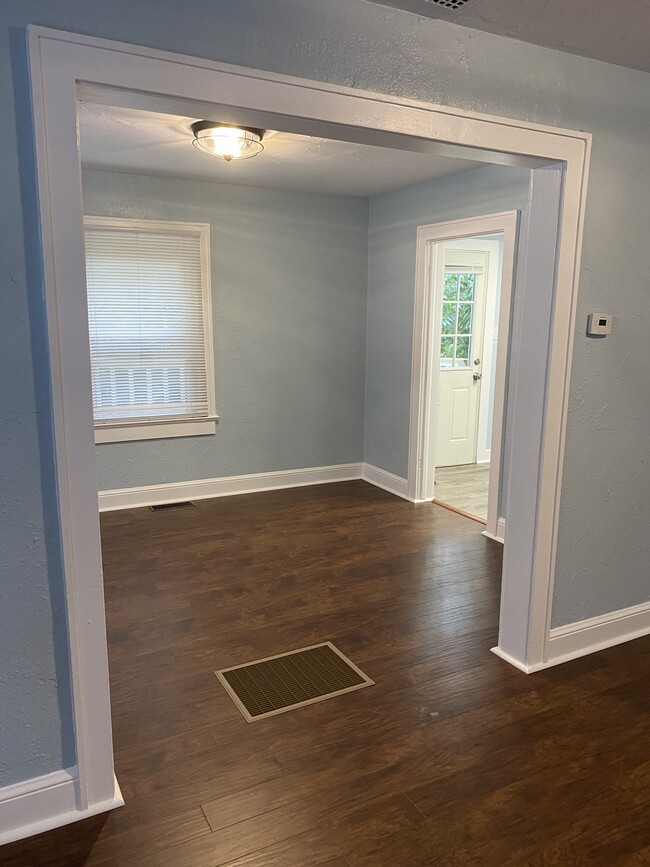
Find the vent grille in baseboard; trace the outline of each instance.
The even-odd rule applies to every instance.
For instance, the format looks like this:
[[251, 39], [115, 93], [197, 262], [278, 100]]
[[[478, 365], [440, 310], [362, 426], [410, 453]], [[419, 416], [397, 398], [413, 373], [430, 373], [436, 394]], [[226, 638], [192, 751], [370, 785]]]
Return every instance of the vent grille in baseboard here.
[[425, 0], [425, 2], [447, 9], [452, 10], [456, 10], [461, 8], [469, 4], [472, 0]]
[[158, 504], [149, 506], [150, 511], [158, 511], [174, 509], [189, 507], [196, 505], [190, 501], [180, 501], [182, 502], [177, 502]]

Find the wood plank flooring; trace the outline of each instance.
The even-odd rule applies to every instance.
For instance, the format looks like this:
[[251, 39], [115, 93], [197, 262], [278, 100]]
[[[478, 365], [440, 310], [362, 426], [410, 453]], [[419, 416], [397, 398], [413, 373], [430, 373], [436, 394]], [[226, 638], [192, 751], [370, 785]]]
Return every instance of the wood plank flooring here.
[[440, 467], [435, 469], [435, 500], [439, 501], [476, 517], [486, 520], [488, 511], [488, 495], [490, 468], [490, 464], [469, 464], [460, 466]]
[[[148, 867], [394, 867], [538, 865], [650, 865], [650, 756], [649, 711], [650, 637], [526, 677], [488, 652], [496, 640], [502, 546], [481, 536], [481, 525], [432, 504], [414, 506], [360, 481], [199, 502], [194, 508], [153, 513], [145, 509], [103, 515], [102, 525], [117, 773], [127, 804], [125, 808], [0, 849], [1, 865], [110, 865]], [[254, 723], [245, 722], [214, 676], [213, 670], [330, 639], [377, 682], [375, 686]]]

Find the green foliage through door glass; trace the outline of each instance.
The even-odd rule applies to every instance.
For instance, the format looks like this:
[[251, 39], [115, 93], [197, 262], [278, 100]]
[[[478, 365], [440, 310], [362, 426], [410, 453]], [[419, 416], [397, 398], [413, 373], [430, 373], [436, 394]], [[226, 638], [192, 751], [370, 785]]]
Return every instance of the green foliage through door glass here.
[[458, 304], [458, 321], [457, 334], [470, 334], [472, 329], [472, 320], [473, 304]]
[[467, 367], [469, 364], [470, 337], [458, 337], [457, 340], [455, 366], [460, 367]]
[[455, 301], [458, 296], [458, 287], [459, 283], [457, 274], [446, 274], [445, 279], [443, 293], [443, 299], [447, 301]]
[[474, 301], [475, 279], [475, 274], [464, 274], [460, 276], [460, 301]]
[[454, 351], [454, 337], [443, 337], [441, 341], [441, 359], [453, 359]]
[[456, 333], [456, 322], [458, 305], [454, 303], [443, 303], [442, 318], [442, 334], [452, 334]]

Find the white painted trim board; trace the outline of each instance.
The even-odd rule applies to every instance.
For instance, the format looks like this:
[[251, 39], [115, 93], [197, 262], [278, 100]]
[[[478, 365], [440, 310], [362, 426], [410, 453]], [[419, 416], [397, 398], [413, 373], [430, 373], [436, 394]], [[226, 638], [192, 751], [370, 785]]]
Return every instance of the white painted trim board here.
[[490, 269], [492, 282], [498, 282], [496, 243], [476, 240], [483, 235], [503, 234], [503, 250], [500, 293], [499, 334], [495, 367], [493, 397], [493, 417], [488, 502], [487, 531], [493, 538], [498, 535], [498, 513], [502, 476], [508, 472], [501, 465], [502, 443], [512, 294], [516, 258], [519, 212], [512, 210], [467, 218], [419, 226], [417, 230], [416, 255], [416, 275], [414, 295], [413, 336], [409, 432], [408, 483], [409, 498], [415, 502], [426, 502], [434, 499], [435, 459], [435, 436], [437, 428], [437, 397], [439, 373], [439, 351], [441, 335], [441, 318], [438, 313], [441, 308], [445, 251], [444, 242], [454, 241], [462, 246], [484, 248], [492, 252]]
[[232, 476], [194, 480], [188, 481], [99, 491], [98, 495], [100, 512], [142, 507], [179, 501], [231, 496], [243, 494], [362, 479], [362, 463], [355, 463]]
[[[543, 417], [540, 461], [527, 445], [525, 425], [515, 424], [511, 449], [523, 465], [535, 461], [537, 503], [518, 551], [517, 586], [504, 581], [500, 642], [511, 657], [526, 664], [542, 659], [548, 641], [572, 350], [591, 134], [481, 113], [275, 74], [88, 36], [28, 26], [28, 47], [49, 357], [58, 505], [74, 714], [74, 734], [79, 776], [78, 797], [82, 810], [111, 802], [115, 792], [101, 556], [97, 502], [87, 316], [84, 286], [83, 223], [77, 115], [77, 88], [99, 101], [136, 99], [141, 110], [156, 104], [181, 107], [191, 93], [197, 115], [231, 117], [245, 113], [267, 129], [290, 123], [292, 132], [373, 144], [403, 147], [503, 164], [533, 166], [535, 176], [550, 163], [564, 164], [552, 324], [543, 380], [520, 383]], [[537, 313], [524, 304], [522, 335], [539, 326]], [[521, 589], [521, 575], [527, 576], [525, 592]]]
[[408, 501], [407, 480], [368, 463], [355, 463], [285, 470], [281, 471], [212, 478], [162, 484], [98, 491], [99, 512], [106, 512], [188, 500], [196, 500], [245, 494], [362, 479], [371, 484]]
[[545, 661], [532, 665], [522, 665], [516, 660], [505, 653], [498, 647], [492, 648], [493, 653], [529, 674], [591, 654], [650, 634], [650, 601], [552, 629], [548, 645], [548, 655]]
[[494, 533], [488, 530], [483, 531], [482, 535], [488, 538], [505, 545], [506, 521], [505, 517], [500, 517], [497, 522], [496, 533]]
[[84, 809], [78, 806], [78, 773], [76, 768], [56, 771], [46, 775], [26, 780], [0, 789], [0, 846], [123, 806], [124, 802], [117, 780], [113, 778], [113, 797], [103, 802], [97, 802]]
[[407, 479], [365, 462], [362, 465], [362, 473], [361, 477], [366, 481], [384, 490], [413, 503], [409, 496]]
[[554, 665], [650, 634], [650, 601], [552, 629], [548, 645], [547, 665]]

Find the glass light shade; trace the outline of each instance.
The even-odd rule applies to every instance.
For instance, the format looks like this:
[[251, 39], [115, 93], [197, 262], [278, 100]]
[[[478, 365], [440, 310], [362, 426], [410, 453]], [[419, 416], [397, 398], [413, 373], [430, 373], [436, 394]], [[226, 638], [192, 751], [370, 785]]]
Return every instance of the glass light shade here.
[[204, 126], [205, 122], [200, 122], [193, 126], [195, 137], [193, 143], [196, 147], [216, 157], [226, 161], [246, 159], [256, 156], [264, 149], [262, 143], [263, 131], [257, 129], [220, 125]]

